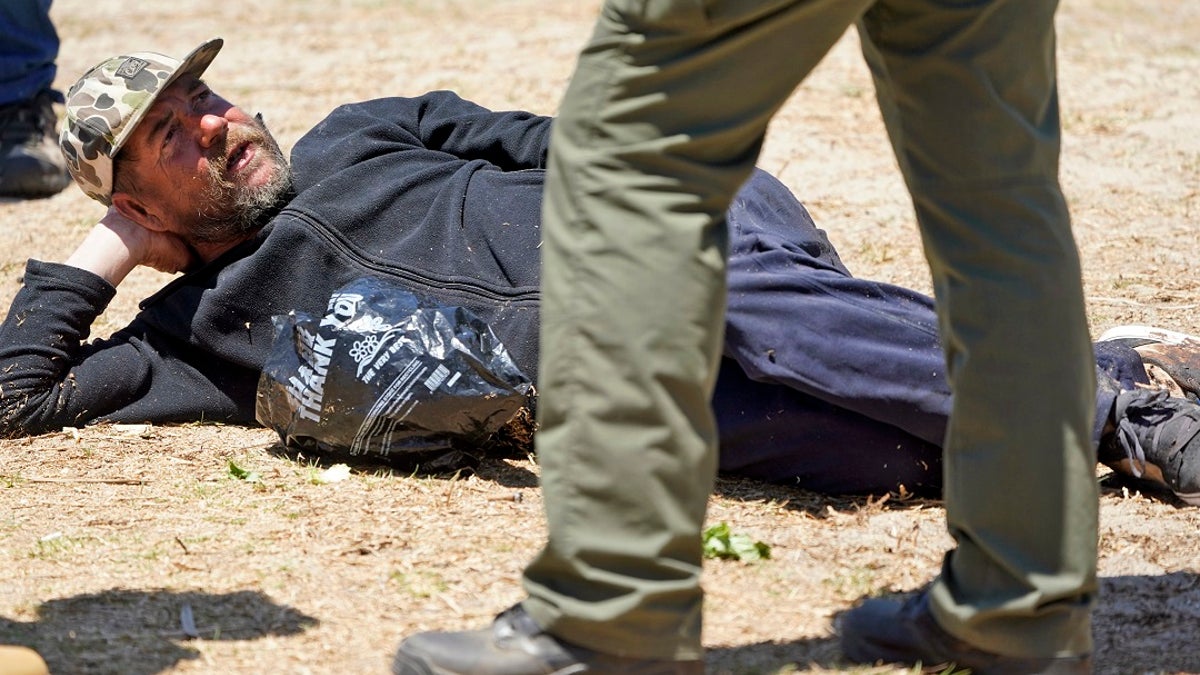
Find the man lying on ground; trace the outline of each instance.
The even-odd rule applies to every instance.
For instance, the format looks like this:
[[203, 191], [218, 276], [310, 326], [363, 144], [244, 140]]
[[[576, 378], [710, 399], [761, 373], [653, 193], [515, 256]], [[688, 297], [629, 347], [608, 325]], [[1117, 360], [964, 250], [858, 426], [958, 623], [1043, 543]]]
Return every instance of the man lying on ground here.
[[[93, 422], [179, 422], [203, 420], [254, 424], [257, 380], [273, 340], [271, 316], [297, 310], [320, 315], [334, 290], [365, 274], [386, 276], [437, 302], [469, 308], [492, 327], [521, 369], [536, 382], [541, 191], [551, 119], [524, 112], [492, 112], [446, 91], [340, 106], [295, 145], [290, 166], [262, 122], [215, 94], [200, 78], [223, 44], [213, 39], [179, 61], [153, 52], [114, 57], [86, 73], [69, 92], [61, 146], [76, 183], [109, 210], [63, 264], [32, 260], [0, 332], [0, 432], [8, 436], [30, 435]], [[938, 491], [942, 441], [951, 404], [931, 298], [904, 288], [853, 278], [797, 199], [773, 177], [759, 171], [746, 183], [728, 213], [730, 243], [729, 294], [725, 351], [714, 402], [720, 428], [721, 468], [725, 472], [827, 492]], [[1200, 405], [1139, 387], [1148, 380], [1140, 358], [1128, 343], [1099, 342], [1096, 441], [1101, 461], [1163, 482], [1182, 497], [1200, 504]], [[88, 342], [90, 328], [129, 271], [140, 265], [182, 274], [146, 301], [130, 324], [109, 337]]]

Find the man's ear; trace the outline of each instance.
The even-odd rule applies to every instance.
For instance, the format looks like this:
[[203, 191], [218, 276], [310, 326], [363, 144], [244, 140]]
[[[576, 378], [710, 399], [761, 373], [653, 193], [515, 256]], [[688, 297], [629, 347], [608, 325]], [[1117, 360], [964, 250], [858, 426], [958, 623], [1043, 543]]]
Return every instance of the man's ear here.
[[164, 232], [168, 229], [154, 211], [148, 208], [137, 198], [129, 193], [117, 192], [112, 195], [112, 204], [124, 217], [149, 230], [156, 232]]

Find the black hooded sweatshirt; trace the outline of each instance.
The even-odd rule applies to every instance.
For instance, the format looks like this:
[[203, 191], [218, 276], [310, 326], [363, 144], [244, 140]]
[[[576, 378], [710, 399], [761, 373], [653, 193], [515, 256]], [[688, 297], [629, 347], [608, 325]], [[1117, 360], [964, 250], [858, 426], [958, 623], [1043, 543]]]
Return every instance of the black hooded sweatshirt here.
[[23, 283], [0, 330], [0, 434], [15, 437], [99, 421], [128, 422], [217, 421], [254, 424], [256, 384], [273, 339], [271, 316], [297, 310], [320, 315], [334, 290], [364, 274], [388, 277], [437, 302], [468, 308], [491, 326], [522, 372], [535, 379], [537, 366], [540, 204], [551, 118], [520, 112], [492, 112], [446, 91], [413, 98], [387, 98], [339, 107], [298, 142], [292, 153], [295, 195], [256, 235], [205, 266], [180, 276], [144, 302], [133, 322], [108, 338], [88, 342], [90, 327], [115, 295], [115, 288], [91, 272], [60, 264], [28, 260]]

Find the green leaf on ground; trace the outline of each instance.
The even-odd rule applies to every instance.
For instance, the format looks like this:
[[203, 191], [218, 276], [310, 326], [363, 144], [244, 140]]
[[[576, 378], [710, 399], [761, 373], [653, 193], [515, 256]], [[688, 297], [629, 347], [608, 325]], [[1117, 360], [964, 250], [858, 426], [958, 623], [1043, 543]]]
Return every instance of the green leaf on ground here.
[[253, 483], [261, 483], [262, 479], [257, 472], [249, 471], [240, 467], [233, 460], [228, 460], [228, 470], [231, 477]]
[[723, 522], [705, 529], [702, 536], [704, 558], [732, 559], [747, 562], [770, 559], [770, 546], [760, 541], [755, 541], [746, 535], [733, 533], [727, 523]]

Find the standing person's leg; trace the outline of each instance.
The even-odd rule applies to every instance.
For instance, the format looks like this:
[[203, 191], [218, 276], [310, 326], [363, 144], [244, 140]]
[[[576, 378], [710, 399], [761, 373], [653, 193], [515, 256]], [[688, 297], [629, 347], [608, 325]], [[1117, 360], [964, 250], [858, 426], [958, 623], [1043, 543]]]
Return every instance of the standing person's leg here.
[[69, 183], [65, 165], [57, 146], [55, 102], [62, 103], [62, 95], [51, 88], [56, 72], [59, 38], [49, 15], [51, 0], [4, 0], [0, 5], [0, 197], [39, 197], [58, 193]]
[[[1042, 0], [997, 0], [953, 6], [930, 0], [884, 0], [864, 16], [860, 30], [889, 132], [913, 197], [933, 275], [954, 398], [945, 453], [947, 520], [959, 547], [947, 555], [941, 575], [928, 591], [928, 611], [949, 634], [993, 653], [1032, 658], [1080, 656], [1091, 652], [1090, 611], [1096, 591], [1097, 493], [1091, 437], [1096, 390], [1077, 255], [1058, 178], [1059, 132], [1053, 17], [1056, 3]], [[915, 603], [902, 610], [876, 601], [848, 614], [843, 636], [848, 653], [859, 660], [919, 658], [919, 651], [896, 649], [897, 634], [912, 630], [917, 621], [896, 621], [897, 615], [924, 614]], [[1083, 658], [1057, 663], [1030, 663], [1030, 672], [1059, 667], [1089, 668]]]
[[32, 99], [38, 93], [51, 87], [56, 73], [56, 63], [59, 47], [59, 38], [49, 15], [51, 0], [5, 0], [0, 6], [0, 106]]
[[715, 438], [709, 400], [720, 350], [725, 299], [725, 210], [756, 160], [770, 115], [859, 14], [865, 2], [764, 2], [736, 4], [609, 2], [589, 47], [585, 49], [555, 125], [545, 203], [543, 262], [543, 317], [538, 446], [550, 529], [549, 544], [526, 571], [527, 611], [554, 636], [602, 651], [666, 659], [701, 656], [700, 532], [712, 483]]
[[[700, 631], [702, 607], [700, 534], [715, 470], [715, 428], [709, 402], [721, 346], [725, 289], [725, 210], [757, 158], [769, 119], [800, 81], [865, 8], [868, 0], [776, 0], [769, 2], [711, 3], [610, 0], [603, 8], [595, 33], [582, 53], [554, 128], [544, 210], [543, 290], [538, 449], [549, 528], [549, 543], [526, 571], [525, 586], [530, 595], [520, 610], [557, 643], [631, 657], [690, 663], [689, 670], [702, 669]], [[400, 646], [397, 665], [461, 663], [463, 650], [498, 652], [496, 632], [416, 636]], [[510, 634], [516, 620], [507, 617], [498, 633]]]

